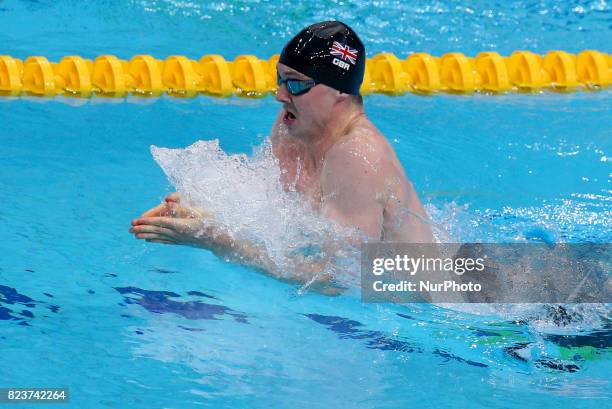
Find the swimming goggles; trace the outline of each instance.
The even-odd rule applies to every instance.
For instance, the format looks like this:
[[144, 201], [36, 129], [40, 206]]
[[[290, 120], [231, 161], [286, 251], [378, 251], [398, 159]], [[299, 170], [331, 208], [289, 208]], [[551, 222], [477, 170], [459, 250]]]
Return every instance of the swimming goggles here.
[[310, 80], [285, 79], [285, 80], [282, 79], [279, 73], [277, 73], [277, 82], [279, 89], [284, 82], [288, 91], [291, 95], [296, 96], [301, 95], [306, 93], [317, 84], [314, 80], [308, 79]]

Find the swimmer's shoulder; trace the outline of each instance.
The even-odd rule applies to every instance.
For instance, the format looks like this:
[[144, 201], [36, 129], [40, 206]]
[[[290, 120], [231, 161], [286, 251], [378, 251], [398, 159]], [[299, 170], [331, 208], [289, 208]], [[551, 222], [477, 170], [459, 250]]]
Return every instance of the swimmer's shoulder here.
[[388, 161], [392, 148], [384, 136], [369, 120], [365, 120], [360, 126], [355, 127], [333, 146], [329, 151], [327, 155], [326, 161], [334, 162], [339, 161], [344, 163], [363, 162], [364, 165], [376, 165], [381, 171], [384, 164]]
[[375, 128], [365, 127], [355, 128], [332, 146], [326, 155], [322, 171], [323, 181], [331, 182], [332, 186], [341, 182], [345, 186], [354, 183], [368, 185], [373, 191], [375, 186], [382, 186], [389, 167], [387, 162], [384, 137], [376, 132]]

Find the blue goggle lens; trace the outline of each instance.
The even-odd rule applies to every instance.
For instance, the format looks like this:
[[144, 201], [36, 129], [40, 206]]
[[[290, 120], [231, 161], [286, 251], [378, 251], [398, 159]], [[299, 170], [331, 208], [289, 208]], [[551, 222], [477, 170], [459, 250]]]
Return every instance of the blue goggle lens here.
[[312, 80], [306, 80], [288, 79], [282, 80], [281, 76], [277, 72], [277, 82], [279, 89], [283, 83], [285, 83], [288, 91], [291, 95], [296, 96], [304, 94], [316, 85], [316, 82]]

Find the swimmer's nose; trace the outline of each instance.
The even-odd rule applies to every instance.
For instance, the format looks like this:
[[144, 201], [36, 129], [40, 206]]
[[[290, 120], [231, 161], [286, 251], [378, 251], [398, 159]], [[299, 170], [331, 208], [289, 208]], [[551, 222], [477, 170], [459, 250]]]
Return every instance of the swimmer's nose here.
[[278, 88], [277, 93], [275, 99], [279, 102], [285, 103], [289, 103], [291, 101], [289, 92], [287, 91], [286, 84], [284, 83]]

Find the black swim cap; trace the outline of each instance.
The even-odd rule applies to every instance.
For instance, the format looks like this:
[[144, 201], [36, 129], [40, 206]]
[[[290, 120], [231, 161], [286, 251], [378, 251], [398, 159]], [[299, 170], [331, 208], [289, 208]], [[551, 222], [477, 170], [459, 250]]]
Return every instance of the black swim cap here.
[[350, 27], [338, 21], [327, 21], [308, 26], [286, 44], [280, 56], [279, 62], [315, 80], [315, 82], [324, 84], [341, 92], [354, 95], [359, 95], [359, 90], [363, 79], [365, 68], [365, 48], [358, 36]]

